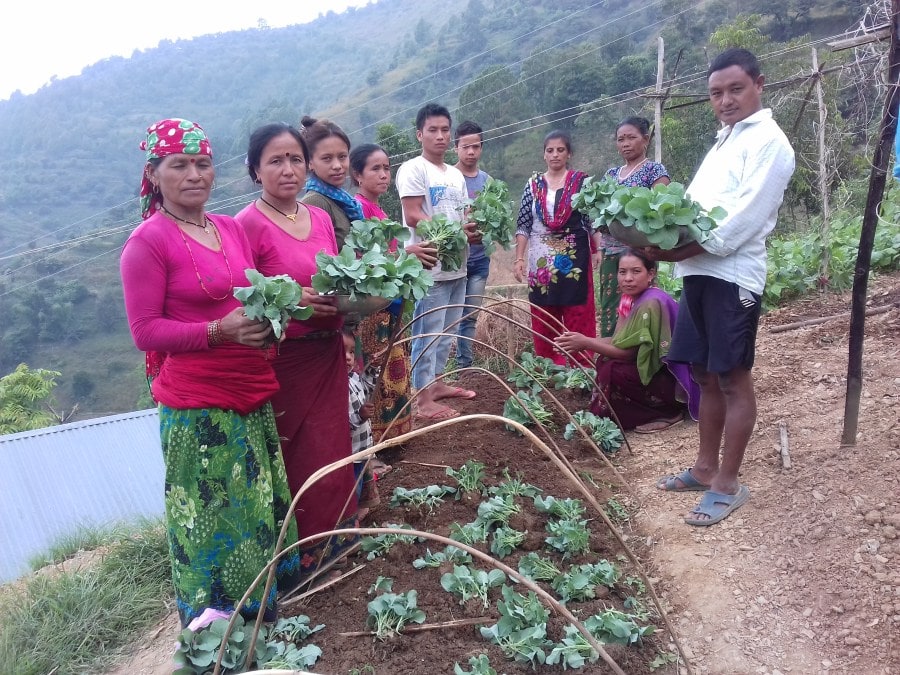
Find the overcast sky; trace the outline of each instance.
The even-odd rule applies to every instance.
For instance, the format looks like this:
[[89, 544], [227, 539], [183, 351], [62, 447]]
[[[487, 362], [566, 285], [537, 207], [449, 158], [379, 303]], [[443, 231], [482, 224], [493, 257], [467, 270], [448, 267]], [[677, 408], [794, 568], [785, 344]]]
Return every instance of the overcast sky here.
[[18, 89], [24, 94], [33, 93], [55, 76], [59, 79], [79, 74], [84, 67], [112, 56], [130, 57], [134, 51], [156, 47], [161, 39], [185, 39], [197, 36], [256, 27], [262, 18], [271, 28], [308, 22], [329, 11], [341, 12], [351, 6], [363, 6], [377, 0], [257, 0], [230, 2], [194, 0], [188, 3], [146, 2], [137, 3], [126, 0], [82, 0], [50, 3], [33, 0], [10, 0], [0, 11], [0, 101], [7, 99]]

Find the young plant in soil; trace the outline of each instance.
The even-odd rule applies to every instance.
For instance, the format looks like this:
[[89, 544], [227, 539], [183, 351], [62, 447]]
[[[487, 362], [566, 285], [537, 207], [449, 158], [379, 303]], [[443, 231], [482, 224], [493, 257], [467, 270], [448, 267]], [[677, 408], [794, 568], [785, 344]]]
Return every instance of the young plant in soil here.
[[[251, 658], [249, 647], [253, 625], [246, 625], [242, 616], [237, 615], [233, 629], [227, 639], [222, 663], [224, 675], [241, 672], [253, 662], [263, 669], [307, 669], [314, 666], [323, 651], [313, 643], [300, 647], [294, 643], [307, 639], [311, 634], [325, 628], [322, 624], [309, 628], [309, 618], [303, 615], [287, 619], [281, 619], [272, 627], [262, 626]], [[212, 672], [228, 626], [228, 619], [217, 619], [200, 631], [195, 632], [185, 628], [181, 633], [174, 657], [174, 662], [178, 667], [172, 675], [206, 675]]]
[[438, 506], [444, 503], [444, 498], [457, 492], [456, 488], [448, 486], [430, 485], [422, 488], [408, 489], [401, 487], [396, 487], [393, 492], [390, 502], [391, 507], [411, 506], [417, 509], [426, 507], [429, 513], [433, 513], [434, 509]]
[[551, 582], [563, 573], [552, 561], [542, 557], [537, 552], [530, 552], [520, 558], [518, 568], [519, 572], [524, 576], [534, 581], [540, 581]]
[[497, 495], [491, 497], [480, 503], [477, 509], [477, 518], [489, 529], [495, 525], [502, 526], [508, 525], [509, 520], [512, 516], [521, 512], [521, 506], [517, 504], [512, 496], [501, 496]]
[[565, 625], [564, 630], [565, 636], [561, 642], [554, 645], [546, 660], [546, 665], [562, 665], [563, 669], [580, 669], [588, 663], [594, 663], [598, 660], [599, 655], [588, 642], [578, 629], [571, 625]]
[[454, 565], [453, 571], [445, 573], [441, 578], [441, 586], [447, 591], [461, 598], [460, 604], [465, 604], [469, 599], [476, 598], [480, 599], [485, 609], [489, 607], [490, 603], [488, 595], [491, 588], [503, 585], [506, 580], [506, 576], [504, 572], [498, 569], [486, 571], [465, 566]]
[[[525, 426], [533, 425], [535, 421], [540, 425], [552, 428], [553, 413], [546, 408], [538, 393], [523, 391], [518, 391], [515, 395], [508, 398], [504, 405], [502, 416]], [[507, 429], [513, 429], [507, 425]]]
[[566, 369], [555, 373], [551, 376], [550, 381], [556, 390], [563, 389], [569, 389], [585, 391], [591, 392], [595, 386], [596, 370], [588, 368], [583, 370], [578, 368], [566, 368]]
[[548, 386], [555, 375], [567, 369], [563, 366], [556, 364], [549, 358], [536, 356], [532, 353], [525, 351], [518, 357], [521, 367], [512, 369], [507, 379], [511, 383], [520, 388], [535, 389], [538, 383]]
[[411, 623], [422, 624], [426, 617], [425, 613], [417, 607], [417, 590], [411, 590], [404, 593], [386, 593], [378, 596], [368, 603], [368, 623], [376, 633], [375, 638], [383, 641], [393, 635], [399, 635], [405, 626]]
[[607, 560], [601, 560], [595, 563], [573, 566], [566, 572], [559, 575], [551, 581], [551, 585], [562, 603], [573, 601], [577, 602], [597, 598], [596, 589], [599, 586], [611, 587], [619, 578], [620, 574], [615, 565]]
[[587, 527], [587, 520], [567, 519], [550, 519], [545, 526], [550, 535], [544, 539], [546, 543], [562, 554], [563, 559], [589, 552], [589, 541], [590, 533]]
[[470, 657], [468, 664], [471, 670], [464, 670], [457, 661], [454, 665], [454, 675], [497, 675], [497, 671], [491, 666], [488, 656], [484, 654]]
[[533, 498], [541, 493], [541, 489], [529, 483], [524, 482], [520, 474], [514, 478], [510, 476], [508, 469], [504, 469], [504, 476], [501, 482], [497, 485], [487, 487], [488, 494], [504, 497], [509, 496], [525, 496]]
[[524, 542], [527, 533], [519, 531], [504, 525], [497, 528], [492, 534], [492, 538], [490, 551], [499, 558], [504, 558], [512, 554], [512, 552]]
[[464, 492], [466, 494], [476, 492], [480, 494], [484, 492], [485, 464], [473, 460], [469, 460], [458, 469], [454, 469], [449, 466], [445, 471], [447, 475], [455, 480], [459, 487], [457, 495], [458, 500]]
[[529, 591], [527, 596], [518, 593], [508, 586], [504, 586], [501, 590], [502, 598], [497, 604], [500, 620], [490, 627], [480, 627], [480, 633], [484, 638], [500, 647], [506, 657], [517, 661], [530, 663], [533, 667], [546, 661], [546, 650], [552, 643], [547, 639], [546, 626], [550, 613], [541, 603], [533, 591]]
[[479, 519], [477, 519], [464, 525], [457, 523], [451, 523], [450, 528], [449, 537], [454, 540], [464, 544], [472, 546], [486, 542], [489, 534], [487, 524]]
[[[410, 544], [422, 539], [412, 535], [406, 535], [398, 533], [386, 533], [380, 535], [363, 537], [360, 541], [360, 546], [363, 551], [368, 553], [367, 560], [373, 560], [377, 557], [383, 555], [389, 551], [393, 545], [399, 542]], [[404, 524], [400, 525], [389, 523], [381, 525], [381, 527], [390, 528], [413, 529], [408, 525]]]
[[447, 546], [443, 552], [432, 553], [429, 548], [423, 557], [415, 559], [412, 564], [415, 569], [433, 568], [437, 568], [446, 563], [450, 563], [464, 565], [468, 565], [472, 563], [472, 558], [469, 553], [453, 546]]
[[568, 423], [564, 431], [564, 438], [569, 441], [578, 435], [578, 426], [584, 429], [601, 450], [610, 454], [615, 453], [622, 445], [624, 438], [621, 431], [612, 419], [607, 417], [601, 418], [588, 411], [578, 411], [573, 414], [574, 423]]
[[585, 513], [585, 509], [581, 500], [569, 498], [561, 499], [549, 495], [545, 497], [538, 496], [534, 498], [534, 506], [539, 512], [548, 514], [561, 519], [582, 519]]

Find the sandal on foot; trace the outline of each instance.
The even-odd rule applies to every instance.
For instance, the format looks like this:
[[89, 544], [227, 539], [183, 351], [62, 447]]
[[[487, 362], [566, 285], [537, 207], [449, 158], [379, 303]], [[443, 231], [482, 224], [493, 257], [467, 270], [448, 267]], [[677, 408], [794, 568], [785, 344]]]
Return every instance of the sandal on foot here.
[[[689, 467], [680, 473], [659, 478], [656, 483], [656, 487], [661, 490], [669, 492], [707, 491], [710, 487], [702, 483], [695, 478], [691, 472]], [[682, 486], [677, 485], [679, 480]]]
[[464, 389], [461, 387], [456, 386], [451, 388], [447, 394], [435, 396], [435, 400], [438, 400], [450, 398], [459, 398], [465, 400], [470, 400], [476, 398], [477, 392], [470, 390]]
[[683, 415], [676, 418], [668, 419], [657, 419], [645, 424], [635, 427], [633, 432], [643, 434], [651, 434], [660, 432], [676, 426], [682, 423], [684, 419]]
[[706, 490], [698, 505], [692, 510], [690, 514], [707, 515], [708, 519], [699, 520], [694, 518], [684, 518], [685, 523], [694, 526], [709, 526], [720, 522], [742, 505], [749, 500], [750, 494], [749, 489], [742, 484], [736, 494], [724, 494]]
[[414, 421], [426, 424], [443, 421], [455, 418], [459, 416], [461, 412], [449, 407], [444, 407], [436, 410], [429, 414], [424, 414], [420, 412], [416, 412], [414, 416]]

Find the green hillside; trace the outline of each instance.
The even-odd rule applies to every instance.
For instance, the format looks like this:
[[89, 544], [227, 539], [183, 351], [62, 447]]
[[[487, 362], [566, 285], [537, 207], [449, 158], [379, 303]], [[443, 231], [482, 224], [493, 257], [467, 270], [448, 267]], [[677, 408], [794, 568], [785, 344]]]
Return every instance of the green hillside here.
[[[656, 36], [666, 37], [667, 77], [677, 75], [675, 90], [701, 92], [711, 35], [758, 49], [771, 82], [809, 68], [809, 45], [813, 39], [835, 34], [859, 20], [863, 6], [834, 0], [814, 5], [804, 0], [587, 2], [572, 0], [544, 3], [515, 0], [472, 0], [449, 5], [432, 0], [383, 0], [302, 26], [245, 30], [162, 44], [126, 58], [111, 58], [84, 69], [82, 75], [54, 82], [30, 96], [16, 94], [0, 104], [0, 353], [0, 373], [10, 372], [18, 362], [63, 372], [57, 397], [64, 408], [78, 402], [83, 416], [134, 409], [141, 390], [140, 355], [131, 345], [124, 319], [117, 268], [120, 245], [138, 220], [136, 196], [143, 159], [137, 147], [148, 124], [162, 117], [179, 116], [200, 121], [212, 139], [218, 174], [211, 210], [234, 213], [255, 196], [242, 161], [246, 140], [254, 126], [274, 120], [296, 122], [302, 114], [332, 117], [358, 142], [381, 138], [395, 152], [409, 147], [411, 122], [419, 106], [433, 99], [450, 106], [456, 120], [475, 119], [486, 129], [485, 169], [509, 182], [515, 195], [531, 172], [541, 168], [540, 138], [553, 126], [573, 131], [578, 167], [596, 173], [617, 162], [612, 136], [616, 120], [633, 113], [652, 115], [652, 102], [643, 96], [656, 82]], [[688, 180], [715, 127], [707, 105], [673, 109], [663, 120], [664, 159], [676, 180]], [[866, 88], [828, 90], [834, 124], [842, 125], [834, 181], [854, 175], [853, 149], [863, 138], [872, 110], [858, 104]], [[805, 86], [777, 106], [776, 115], [802, 145], [813, 142], [814, 106], [801, 106]], [[797, 180], [786, 205], [802, 220], [819, 207], [809, 186], [810, 169]]]

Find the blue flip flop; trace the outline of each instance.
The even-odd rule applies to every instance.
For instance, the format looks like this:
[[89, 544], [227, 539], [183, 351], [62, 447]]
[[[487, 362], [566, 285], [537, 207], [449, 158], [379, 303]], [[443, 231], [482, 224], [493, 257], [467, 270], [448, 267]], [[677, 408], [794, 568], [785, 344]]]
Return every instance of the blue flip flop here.
[[700, 520], [692, 518], [684, 518], [685, 523], [694, 526], [709, 526], [720, 522], [750, 499], [750, 490], [742, 484], [736, 494], [724, 494], [706, 490], [699, 503], [690, 513], [695, 514], [709, 515], [709, 519]]
[[[659, 478], [656, 483], [657, 488], [664, 491], [671, 492], [706, 491], [709, 489], [709, 485], [702, 484], [694, 477], [689, 467], [678, 474], [672, 475]], [[676, 481], [681, 481], [682, 487], [678, 486]]]

